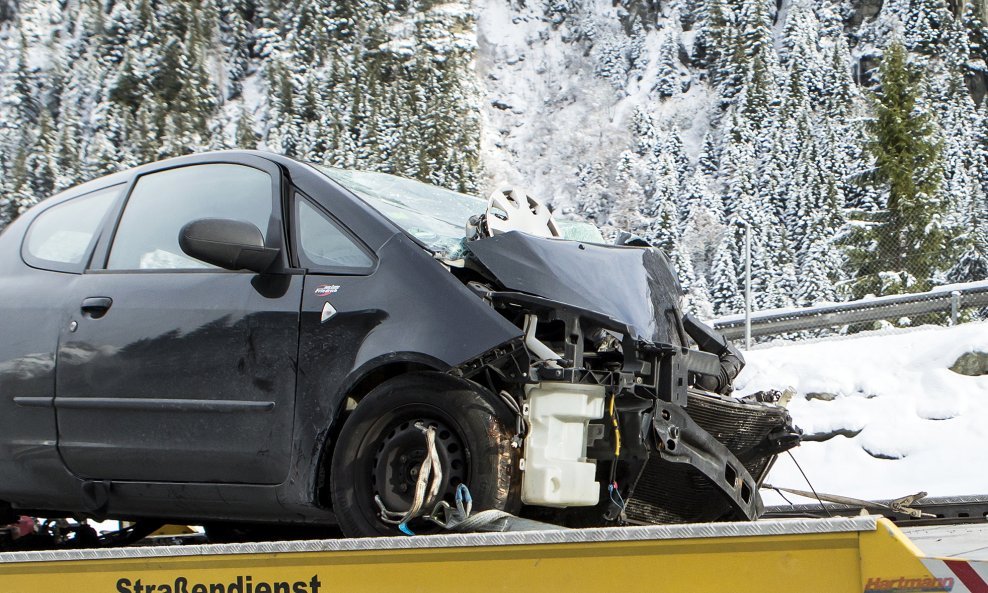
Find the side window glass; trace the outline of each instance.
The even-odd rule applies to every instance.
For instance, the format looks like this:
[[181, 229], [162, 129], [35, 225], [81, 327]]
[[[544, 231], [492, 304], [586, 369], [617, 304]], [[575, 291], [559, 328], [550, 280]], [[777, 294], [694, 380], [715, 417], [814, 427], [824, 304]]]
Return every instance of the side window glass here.
[[217, 269], [214, 266], [187, 256], [178, 245], [179, 233], [184, 225], [197, 219], [212, 218], [232, 219], [251, 223], [259, 228], [266, 238], [272, 211], [272, 180], [269, 174], [248, 166], [232, 164], [207, 164], [188, 166], [145, 175], [139, 178], [128, 200], [113, 241], [107, 268], [118, 270], [189, 269]]
[[307, 267], [320, 267], [362, 269], [370, 268], [374, 261], [331, 219], [303, 198], [297, 197], [298, 238], [303, 264]]
[[43, 212], [33, 221], [25, 239], [24, 253], [29, 264], [45, 269], [74, 272], [81, 271], [84, 266], [96, 233], [109, 208], [124, 186], [119, 185], [90, 193], [54, 206]]

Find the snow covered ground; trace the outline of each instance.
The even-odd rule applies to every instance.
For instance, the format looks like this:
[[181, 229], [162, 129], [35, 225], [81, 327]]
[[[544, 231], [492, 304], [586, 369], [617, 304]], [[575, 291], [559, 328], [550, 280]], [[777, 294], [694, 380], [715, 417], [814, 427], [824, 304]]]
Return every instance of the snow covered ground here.
[[[988, 376], [970, 377], [948, 370], [967, 351], [988, 352], [988, 323], [972, 323], [951, 327], [925, 327], [892, 335], [870, 335], [810, 343], [792, 343], [746, 352], [748, 364], [737, 381], [739, 396], [765, 389], [793, 386], [798, 393], [789, 406], [795, 422], [807, 435], [841, 433], [821, 442], [805, 442], [792, 452], [818, 491], [868, 499], [893, 498], [922, 491], [934, 496], [988, 494]], [[782, 455], [767, 479], [770, 484], [808, 490], [805, 482], [788, 455]], [[762, 492], [767, 504], [782, 503], [777, 494], [767, 491]], [[808, 502], [796, 497], [793, 502]]]

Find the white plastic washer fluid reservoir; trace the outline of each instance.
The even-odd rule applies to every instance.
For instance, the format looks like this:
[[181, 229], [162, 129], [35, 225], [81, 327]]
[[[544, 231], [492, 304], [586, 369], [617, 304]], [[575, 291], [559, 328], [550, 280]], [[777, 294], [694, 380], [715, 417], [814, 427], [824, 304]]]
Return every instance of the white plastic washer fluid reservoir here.
[[522, 499], [524, 503], [555, 507], [592, 506], [599, 502], [600, 485], [595, 480], [596, 464], [586, 460], [588, 421], [604, 417], [605, 395], [603, 386], [573, 384], [558, 382], [544, 382], [526, 387], [525, 414], [530, 426], [524, 449], [525, 470], [522, 475]]

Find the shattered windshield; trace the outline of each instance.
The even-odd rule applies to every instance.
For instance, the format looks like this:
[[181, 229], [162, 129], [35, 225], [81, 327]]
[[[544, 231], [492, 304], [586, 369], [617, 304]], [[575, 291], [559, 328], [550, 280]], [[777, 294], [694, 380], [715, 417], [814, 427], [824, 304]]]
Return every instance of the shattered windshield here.
[[[459, 259], [465, 255], [464, 247], [467, 223], [472, 216], [484, 213], [487, 207], [486, 200], [421, 182], [383, 173], [339, 169], [320, 165], [314, 165], [318, 170], [355, 194], [444, 259], [451, 260]], [[604, 244], [604, 239], [599, 229], [588, 222], [556, 219], [556, 224], [563, 239]]]
[[466, 226], [471, 216], [484, 213], [487, 204], [485, 200], [424, 183], [387, 174], [361, 171], [346, 170], [316, 165], [317, 169], [364, 200], [404, 230], [446, 259], [457, 259], [463, 256]]

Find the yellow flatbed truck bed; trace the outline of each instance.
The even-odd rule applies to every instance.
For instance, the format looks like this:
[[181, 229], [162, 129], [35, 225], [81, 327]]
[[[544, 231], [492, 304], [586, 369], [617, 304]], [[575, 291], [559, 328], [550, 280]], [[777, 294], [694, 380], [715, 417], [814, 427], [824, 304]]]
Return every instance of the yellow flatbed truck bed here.
[[391, 538], [148, 547], [40, 552], [0, 553], [0, 593], [324, 593], [397, 592], [462, 593], [486, 591], [644, 592], [829, 592], [916, 593], [921, 592], [988, 593], [988, 561], [928, 558], [892, 522], [873, 516], [847, 518], [762, 520], [758, 522], [612, 528], [532, 532], [456, 534]]

